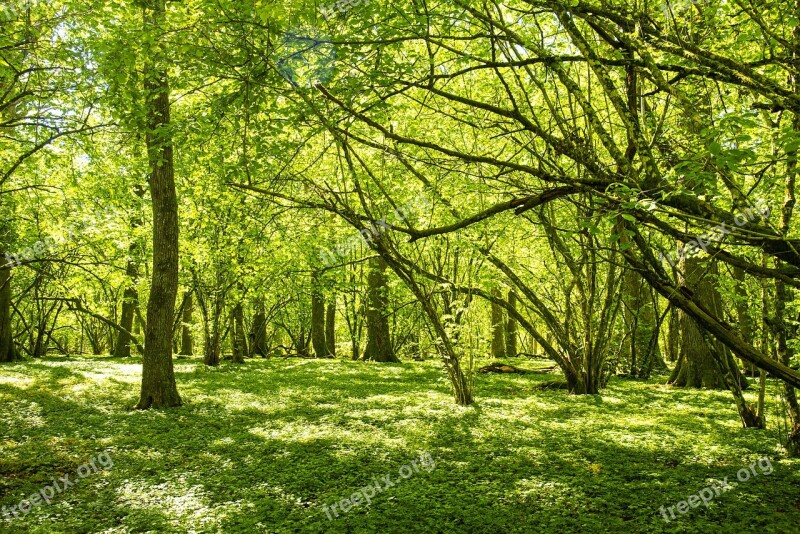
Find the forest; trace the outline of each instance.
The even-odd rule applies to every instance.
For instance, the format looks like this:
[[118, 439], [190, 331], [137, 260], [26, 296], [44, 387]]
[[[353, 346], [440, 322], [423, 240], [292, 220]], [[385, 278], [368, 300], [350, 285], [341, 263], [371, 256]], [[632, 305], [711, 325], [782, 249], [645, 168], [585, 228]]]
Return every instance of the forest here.
[[800, 141], [800, 0], [627, 0], [0, 0], [0, 533], [269, 533], [798, 532], [800, 507], [800, 209], [797, 205]]

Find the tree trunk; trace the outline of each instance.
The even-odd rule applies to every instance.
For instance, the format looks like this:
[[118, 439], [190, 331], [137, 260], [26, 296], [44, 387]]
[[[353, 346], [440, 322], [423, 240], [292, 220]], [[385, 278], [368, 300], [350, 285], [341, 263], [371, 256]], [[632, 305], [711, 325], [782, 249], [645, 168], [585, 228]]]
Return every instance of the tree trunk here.
[[316, 358], [327, 358], [328, 356], [325, 327], [325, 305], [324, 298], [318, 284], [318, 278], [315, 274], [312, 278], [311, 313], [311, 323], [312, 345]]
[[246, 337], [244, 329], [244, 316], [242, 303], [238, 301], [232, 312], [232, 329], [231, 334], [232, 338], [232, 355], [234, 363], [246, 363], [244, 358], [247, 351]]
[[[789, 343], [792, 336], [790, 320], [787, 316], [787, 307], [792, 303], [794, 296], [792, 291], [782, 280], [776, 280], [775, 318], [774, 323], [776, 351], [779, 361], [785, 365], [789, 365], [794, 354], [793, 344]], [[798, 157], [800, 153], [796, 148], [787, 151], [786, 174], [783, 203], [781, 211], [780, 235], [785, 238], [789, 236], [792, 224], [793, 215], [796, 204], [796, 183], [798, 171]], [[785, 444], [789, 456], [795, 457], [800, 456], [800, 408], [794, 387], [788, 383], [784, 383], [784, 395], [787, 404], [791, 426]], [[796, 63], [800, 58], [800, 28], [796, 24], [793, 34], [793, 55]], [[794, 72], [791, 76], [792, 87], [795, 95], [800, 95], [800, 77]], [[792, 127], [795, 132], [800, 128], [800, 113], [794, 112], [792, 119]], [[795, 17], [800, 13], [800, 3], [795, 2]], [[784, 266], [782, 261], [776, 261], [776, 268], [780, 269]]]
[[11, 318], [11, 301], [12, 297], [11, 288], [11, 269], [4, 269], [0, 271], [0, 362], [10, 362], [16, 360], [16, 354], [13, 341]]
[[215, 367], [219, 365], [220, 361], [221, 343], [219, 327], [211, 325], [210, 331], [206, 336], [204, 347], [204, 363], [206, 366]]
[[[492, 302], [491, 307], [491, 348], [492, 356], [496, 359], [504, 357], [506, 353], [504, 334], [504, 322], [503, 309], [498, 305]], [[501, 298], [501, 294], [499, 289], [492, 289], [492, 295], [496, 298]]]
[[336, 311], [336, 304], [335, 297], [334, 296], [327, 306], [326, 317], [326, 331], [325, 335], [329, 357], [335, 357], [336, 353], [335, 319]]
[[307, 340], [306, 332], [301, 328], [295, 341], [295, 345], [297, 352], [300, 357], [309, 357], [308, 345]]
[[179, 354], [186, 356], [192, 356], [194, 352], [193, 350], [194, 346], [192, 335], [191, 326], [193, 319], [194, 304], [192, 291], [187, 291], [185, 295], [182, 318], [182, 322], [181, 345]]
[[386, 274], [387, 264], [382, 258], [373, 258], [370, 262], [370, 271], [368, 277], [368, 301], [366, 317], [367, 321], [367, 344], [363, 359], [379, 362], [400, 362], [394, 351], [391, 342], [390, 330], [388, 316], [388, 278]]
[[131, 356], [131, 337], [129, 333], [133, 330], [133, 325], [135, 312], [138, 301], [138, 293], [136, 286], [138, 275], [138, 264], [133, 255], [136, 249], [136, 245], [131, 244], [130, 249], [130, 256], [127, 263], [126, 272], [126, 286], [123, 295], [122, 311], [119, 323], [123, 330], [119, 330], [114, 353], [114, 357], [126, 358]]
[[[727, 389], [724, 375], [719, 370], [711, 351], [716, 351], [723, 362], [734, 367], [731, 371], [733, 377], [742, 389], [747, 388], [747, 382], [735, 364], [729, 350], [718, 341], [709, 339], [708, 343], [701, 327], [685, 313], [681, 312], [680, 322], [681, 330], [681, 342], [678, 362], [669, 381], [673, 386], [718, 389]], [[681, 258], [681, 266], [684, 278], [683, 283], [693, 294], [693, 300], [719, 317], [723, 316], [722, 301], [716, 286], [718, 271], [716, 264], [713, 260], [704, 259], [695, 256]]]
[[668, 360], [673, 363], [678, 360], [680, 347], [680, 315], [679, 311], [676, 307], [672, 306], [669, 312], [669, 327], [666, 345], [666, 352]]
[[[505, 346], [506, 354], [510, 357], [515, 357], [518, 353], [518, 336], [517, 332], [518, 328], [517, 322], [513, 315], [509, 314], [505, 327]], [[508, 293], [508, 305], [514, 310], [516, 310], [517, 297], [512, 288]]]
[[259, 301], [256, 307], [253, 323], [253, 330], [251, 346], [251, 351], [253, 355], [264, 357], [268, 356], [266, 318], [263, 302]]
[[[165, 64], [165, 47], [160, 36], [155, 36], [153, 50], [148, 50], [145, 72], [145, 90], [147, 97], [147, 132], [146, 139], [150, 169], [149, 183], [151, 192], [153, 217], [153, 270], [147, 312], [141, 391], [138, 409], [160, 408], [180, 406], [182, 402], [177, 390], [172, 358], [173, 320], [178, 287], [178, 256], [179, 234], [177, 198], [174, 176], [172, 136], [170, 129], [170, 90]], [[153, 0], [145, 11], [145, 31], [162, 31], [165, 20], [165, 0]]]

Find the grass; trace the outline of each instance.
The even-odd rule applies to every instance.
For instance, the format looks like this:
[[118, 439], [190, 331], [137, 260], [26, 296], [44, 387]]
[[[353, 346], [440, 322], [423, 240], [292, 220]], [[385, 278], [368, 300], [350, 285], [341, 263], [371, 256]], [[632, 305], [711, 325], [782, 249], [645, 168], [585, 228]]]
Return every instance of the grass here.
[[[412, 362], [396, 365], [324, 360], [262, 360], [210, 370], [194, 360], [177, 360], [176, 371], [185, 407], [162, 412], [134, 410], [141, 367], [131, 359], [61, 359], [0, 365], [0, 506], [11, 507], [64, 474], [75, 480], [79, 467], [106, 450], [114, 465], [87, 476], [21, 518], [0, 520], [0, 532], [130, 533], [135, 532], [428, 532], [791, 532], [800, 522], [800, 461], [784, 459], [777, 445], [776, 416], [770, 411], [771, 431], [742, 430], [729, 393], [672, 389], [658, 381], [613, 380], [600, 396], [569, 396], [562, 390], [536, 390], [535, 384], [553, 378], [543, 375], [477, 375], [475, 407], [459, 408], [452, 402], [445, 376], [436, 362]], [[667, 524], [658, 507], [673, 506], [725, 476], [734, 481], [738, 470], [766, 455], [774, 472], [756, 476]], [[399, 470], [428, 452], [436, 465], [432, 470], [423, 469], [330, 521], [321, 506], [336, 503], [386, 474], [400, 480]]]

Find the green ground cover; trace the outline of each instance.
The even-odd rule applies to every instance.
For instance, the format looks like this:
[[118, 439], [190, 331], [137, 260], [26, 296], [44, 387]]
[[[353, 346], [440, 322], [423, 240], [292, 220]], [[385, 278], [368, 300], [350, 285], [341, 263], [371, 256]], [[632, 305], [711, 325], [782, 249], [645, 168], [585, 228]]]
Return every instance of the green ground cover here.
[[[196, 361], [178, 360], [176, 369], [185, 407], [168, 411], [136, 411], [140, 366], [133, 360], [71, 358], [0, 365], [0, 505], [8, 509], [63, 475], [76, 479], [79, 468], [105, 451], [114, 465], [96, 470], [21, 517], [0, 521], [1, 532], [474, 532], [794, 532], [800, 524], [800, 461], [784, 459], [777, 444], [775, 402], [768, 403], [771, 430], [742, 430], [729, 393], [674, 389], [663, 385], [664, 380], [638, 381], [614, 379], [600, 396], [569, 396], [562, 390], [537, 390], [536, 385], [554, 377], [543, 375], [477, 375], [475, 407], [459, 408], [452, 402], [445, 377], [436, 362], [415, 362], [393, 365], [327, 360], [274, 359], [209, 370]], [[674, 505], [727, 476], [732, 488], [667, 524], [658, 507]], [[323, 510], [387, 474], [397, 483], [330, 521]], [[735, 482], [737, 471], [766, 456], [773, 472], [760, 471], [745, 482]], [[428, 453], [434, 465], [409, 473], [408, 466]]]

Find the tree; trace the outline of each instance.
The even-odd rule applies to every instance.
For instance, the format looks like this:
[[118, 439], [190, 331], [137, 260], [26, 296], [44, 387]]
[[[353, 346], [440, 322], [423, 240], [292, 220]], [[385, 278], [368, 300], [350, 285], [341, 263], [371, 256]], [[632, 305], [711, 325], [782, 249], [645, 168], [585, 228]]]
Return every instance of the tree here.
[[368, 276], [368, 298], [366, 315], [367, 333], [367, 345], [362, 359], [379, 362], [400, 362], [393, 348], [389, 324], [389, 295], [388, 278], [386, 274], [387, 264], [385, 260], [379, 257], [370, 260], [370, 270]]
[[[726, 366], [732, 366], [732, 370], [741, 388], [747, 386], [746, 380], [733, 362], [729, 350], [720, 342], [707, 343], [707, 338], [702, 327], [688, 314], [681, 313], [681, 343], [679, 359], [673, 371], [669, 382], [674, 386], [716, 389], [727, 388], [724, 376], [716, 362], [716, 358], [722, 358]], [[692, 292], [694, 301], [718, 316], [722, 315], [722, 299], [717, 287], [718, 268], [713, 261], [704, 261], [698, 257], [687, 257], [682, 259], [681, 270], [684, 274], [684, 286]]]
[[312, 344], [316, 358], [326, 358], [330, 356], [326, 339], [325, 304], [324, 297], [322, 293], [322, 289], [319, 285], [319, 278], [316, 273], [312, 278], [311, 299], [311, 330]]
[[[491, 307], [491, 353], [494, 358], [501, 358], [506, 355], [506, 347], [504, 337], [505, 331], [505, 327], [503, 309], [498, 305], [492, 302]], [[494, 298], [500, 298], [500, 290], [495, 288], [492, 291]]]
[[149, 183], [152, 202], [153, 222], [153, 271], [147, 310], [141, 391], [137, 409], [176, 407], [182, 404], [176, 385], [172, 355], [173, 323], [178, 287], [178, 215], [177, 196], [174, 178], [173, 143], [170, 128], [170, 89], [166, 65], [168, 49], [163, 39], [166, 15], [165, 0], [151, 0], [145, 9], [144, 21], [146, 34], [155, 29], [163, 35], [152, 35], [153, 45], [147, 52], [144, 87], [147, 99], [147, 130], [146, 137], [148, 160], [150, 166]]
[[328, 355], [335, 358], [336, 352], [336, 324], [335, 320], [336, 310], [336, 300], [334, 295], [328, 303], [325, 316], [326, 320], [326, 331], [325, 333]]
[[518, 323], [514, 316], [514, 312], [516, 312], [517, 295], [512, 288], [508, 292], [507, 301], [509, 306], [513, 311], [509, 315], [505, 325], [505, 348], [507, 356], [514, 357], [518, 355]]
[[186, 356], [192, 356], [194, 352], [194, 345], [191, 327], [193, 322], [193, 313], [194, 309], [192, 291], [185, 292], [182, 315], [181, 334], [180, 350], [179, 354]]

